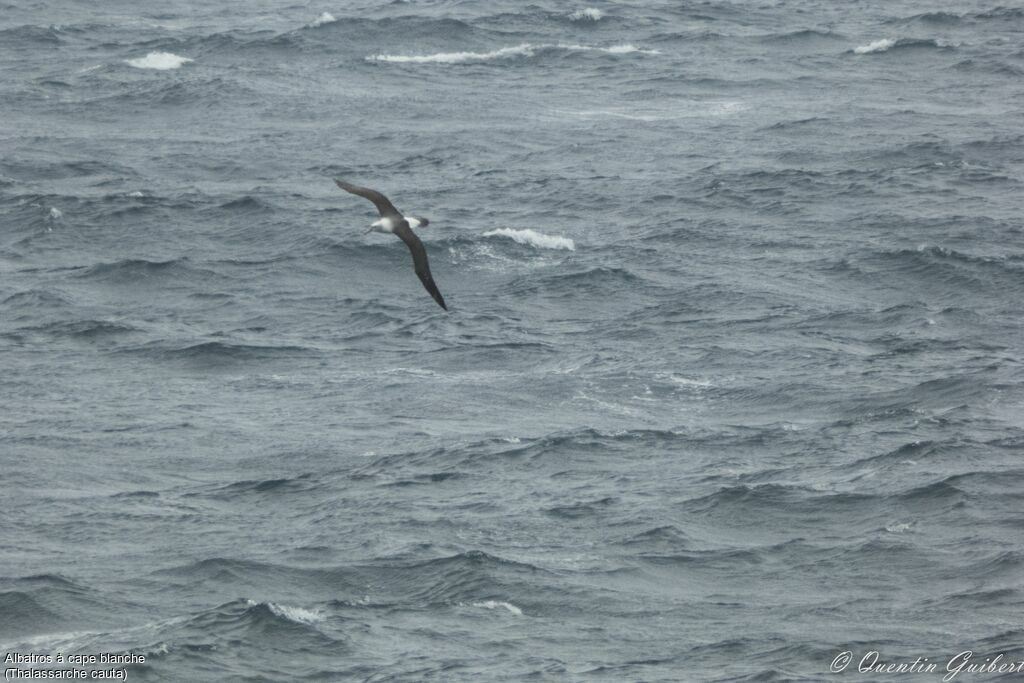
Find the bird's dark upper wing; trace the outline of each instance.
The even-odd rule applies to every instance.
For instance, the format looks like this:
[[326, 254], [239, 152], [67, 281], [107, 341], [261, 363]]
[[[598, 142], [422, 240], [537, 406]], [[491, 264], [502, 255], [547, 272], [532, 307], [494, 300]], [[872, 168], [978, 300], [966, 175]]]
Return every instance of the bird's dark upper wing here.
[[393, 232], [404, 241], [412, 253], [415, 271], [425, 288], [439, 305], [446, 310], [448, 310], [443, 298], [434, 281], [430, 272], [426, 251], [421, 241], [410, 228], [404, 220]]
[[336, 184], [342, 189], [353, 194], [363, 197], [373, 202], [382, 217], [397, 217], [401, 219], [402, 215], [394, 206], [387, 197], [377, 191], [367, 188], [356, 186], [339, 179], [335, 179]]

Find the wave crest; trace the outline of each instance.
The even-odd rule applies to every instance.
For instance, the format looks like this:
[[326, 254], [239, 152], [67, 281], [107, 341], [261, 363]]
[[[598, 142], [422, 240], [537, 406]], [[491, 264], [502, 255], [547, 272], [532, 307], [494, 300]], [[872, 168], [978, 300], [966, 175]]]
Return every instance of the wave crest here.
[[168, 52], [154, 51], [149, 53], [144, 57], [126, 60], [129, 65], [137, 68], [163, 70], [177, 69], [186, 63], [194, 61], [193, 59], [179, 56]]
[[573, 21], [578, 21], [587, 20], [595, 22], [600, 20], [604, 15], [600, 9], [589, 7], [583, 9], [574, 11], [569, 18]]
[[554, 249], [575, 250], [574, 241], [570, 238], [548, 235], [529, 229], [517, 230], [509, 228], [500, 228], [483, 233], [484, 237], [500, 236], [509, 238], [518, 243], [540, 248]]
[[538, 45], [524, 43], [516, 46], [506, 47], [487, 52], [467, 52], [438, 53], [426, 55], [402, 55], [382, 54], [367, 56], [365, 61], [376, 62], [405, 63], [438, 63], [453, 64], [477, 61], [487, 61], [517, 57], [532, 57], [539, 51], [551, 50], [574, 51], [593, 51], [616, 55], [633, 53], [658, 54], [657, 50], [644, 49], [631, 44], [625, 44], [602, 47], [573, 44], [544, 44]]
[[502, 608], [506, 609], [514, 615], [519, 616], [523, 615], [522, 609], [507, 601], [487, 600], [485, 601], [472, 602], [472, 606], [492, 610]]
[[890, 39], [881, 39], [862, 46], [857, 47], [853, 50], [855, 54], [865, 54], [886, 51], [895, 45], [897, 41]]
[[878, 52], [884, 52], [894, 48], [898, 49], [913, 48], [928, 48], [951, 49], [958, 47], [959, 43], [953, 43], [932, 39], [923, 39], [903, 38], [896, 40], [886, 38], [864, 45], [857, 47], [852, 50], [855, 54], [866, 54]]
[[333, 15], [325, 11], [319, 17], [309, 24], [310, 27], [315, 28], [327, 24], [336, 22], [338, 20]]
[[251, 608], [256, 608], [265, 607], [274, 615], [281, 618], [298, 624], [307, 625], [312, 625], [324, 620], [323, 611], [286, 605], [273, 602], [260, 602], [250, 599], [246, 599], [246, 605]]

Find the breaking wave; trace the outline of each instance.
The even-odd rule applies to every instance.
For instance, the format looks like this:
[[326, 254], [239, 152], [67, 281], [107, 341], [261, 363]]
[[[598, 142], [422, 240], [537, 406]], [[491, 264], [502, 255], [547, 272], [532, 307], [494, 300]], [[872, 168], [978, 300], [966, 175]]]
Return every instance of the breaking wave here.
[[524, 43], [519, 45], [502, 48], [487, 52], [461, 52], [439, 53], [424, 55], [402, 55], [382, 54], [367, 56], [365, 61], [376, 62], [407, 63], [436, 63], [453, 64], [469, 62], [497, 60], [518, 57], [532, 57], [538, 52], [549, 50], [574, 51], [593, 51], [611, 54], [627, 54], [631, 53], [658, 54], [657, 50], [644, 49], [631, 44], [626, 44], [602, 47], [573, 44], [546, 44], [538, 45]]
[[144, 57], [126, 60], [129, 65], [137, 68], [146, 69], [167, 70], [180, 68], [185, 63], [194, 61], [193, 59], [179, 56], [168, 52], [154, 51], [149, 53]]
[[859, 54], [863, 54], [886, 51], [895, 45], [896, 41], [891, 39], [881, 39], [865, 45], [854, 48], [854, 53]]
[[570, 19], [574, 21], [599, 21], [604, 15], [600, 9], [589, 7], [583, 9], [574, 11], [570, 16]]
[[338, 20], [333, 15], [325, 11], [318, 18], [311, 22], [309, 26], [315, 28], [327, 24], [336, 22]]
[[574, 241], [569, 238], [548, 235], [529, 229], [518, 230], [507, 228], [500, 228], [483, 233], [484, 237], [500, 236], [509, 238], [518, 243], [540, 248], [554, 249], [575, 250]]

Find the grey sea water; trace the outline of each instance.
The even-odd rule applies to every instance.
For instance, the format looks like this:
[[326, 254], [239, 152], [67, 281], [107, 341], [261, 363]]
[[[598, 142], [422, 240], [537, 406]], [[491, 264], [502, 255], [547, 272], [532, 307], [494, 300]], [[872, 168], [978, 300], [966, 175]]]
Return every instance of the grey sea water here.
[[[849, 651], [848, 679], [881, 677], [855, 669], [874, 650], [881, 665], [925, 659], [939, 668], [886, 679], [940, 681], [951, 656], [971, 650], [974, 663], [1024, 661], [1024, 333], [1024, 9], [995, 2], [598, 1], [182, 2], [2, 0], [0, 29], [0, 655], [136, 654], [126, 674], [133, 681], [584, 681], [825, 680]], [[404, 212], [432, 219], [421, 232], [448, 314], [422, 289], [400, 240], [364, 231], [376, 216], [371, 203], [336, 189], [334, 176], [383, 190]], [[994, 678], [964, 670], [958, 681]]]

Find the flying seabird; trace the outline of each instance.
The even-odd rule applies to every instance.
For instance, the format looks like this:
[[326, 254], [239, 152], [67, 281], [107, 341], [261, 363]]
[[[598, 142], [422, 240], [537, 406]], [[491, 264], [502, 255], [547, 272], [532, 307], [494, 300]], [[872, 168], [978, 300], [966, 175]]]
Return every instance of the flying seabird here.
[[402, 215], [384, 195], [372, 189], [356, 186], [339, 179], [335, 179], [336, 184], [343, 190], [370, 200], [379, 211], [381, 218], [372, 224], [367, 232], [375, 232], [395, 234], [408, 246], [412, 255], [415, 272], [428, 292], [443, 309], [447, 310], [446, 304], [431, 275], [426, 251], [421, 241], [411, 228], [427, 227], [429, 219]]

